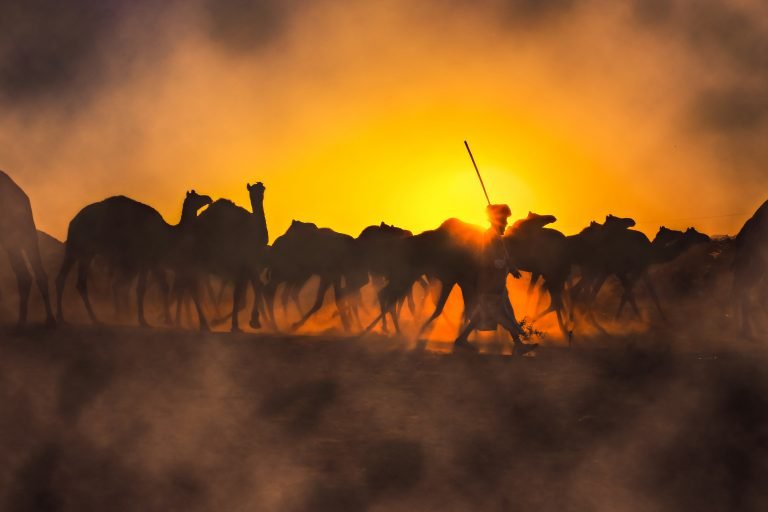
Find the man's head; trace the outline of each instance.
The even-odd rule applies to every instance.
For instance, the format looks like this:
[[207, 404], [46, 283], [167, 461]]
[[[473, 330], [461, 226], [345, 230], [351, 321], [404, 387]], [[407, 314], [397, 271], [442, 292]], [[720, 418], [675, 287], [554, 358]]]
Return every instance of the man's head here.
[[508, 205], [504, 204], [492, 204], [487, 206], [486, 211], [489, 220], [493, 228], [500, 233], [503, 233], [507, 225], [507, 220], [511, 215], [511, 211]]

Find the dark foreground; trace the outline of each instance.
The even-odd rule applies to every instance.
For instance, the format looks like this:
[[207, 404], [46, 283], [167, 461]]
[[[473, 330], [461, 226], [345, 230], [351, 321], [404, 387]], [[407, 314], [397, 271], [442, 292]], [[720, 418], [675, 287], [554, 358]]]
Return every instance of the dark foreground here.
[[529, 510], [536, 511], [768, 511], [768, 384], [764, 351], [689, 353], [627, 349], [541, 349], [534, 359], [493, 356], [455, 356], [414, 351], [384, 339], [346, 340], [218, 335], [139, 330], [73, 328], [52, 332], [0, 333], [0, 509], [11, 511], [197, 511]]

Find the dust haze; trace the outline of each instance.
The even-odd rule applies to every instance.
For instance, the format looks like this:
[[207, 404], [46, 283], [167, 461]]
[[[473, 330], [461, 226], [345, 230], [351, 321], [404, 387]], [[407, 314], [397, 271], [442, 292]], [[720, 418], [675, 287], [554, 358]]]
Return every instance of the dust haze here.
[[[268, 186], [264, 207], [273, 241], [295, 218], [353, 234], [382, 220], [419, 233], [452, 216], [481, 223], [483, 201], [460, 141], [471, 140], [495, 200], [511, 203], [514, 219], [530, 210], [558, 215], [557, 229], [571, 234], [608, 213], [632, 215], [643, 232], [694, 226], [710, 234], [734, 234], [765, 198], [768, 113], [768, 6], [758, 1], [462, 0], [440, 2], [207, 0], [157, 2], [117, 0], [0, 2], [0, 165], [30, 195], [38, 228], [64, 240], [68, 222], [84, 205], [121, 193], [151, 205], [175, 224], [187, 189], [247, 204], [245, 183], [260, 180]], [[91, 326], [72, 283], [66, 287], [68, 328], [0, 329], [0, 509], [12, 511], [67, 510], [254, 510], [277, 511], [477, 510], [604, 511], [765, 510], [768, 503], [768, 387], [765, 345], [736, 333], [731, 271], [732, 256], [713, 242], [651, 272], [671, 315], [667, 324], [658, 318], [644, 289], [636, 293], [643, 312], [634, 320], [612, 320], [622, 289], [609, 281], [596, 305], [607, 334], [580, 322], [576, 347], [569, 352], [552, 315], [535, 325], [545, 333], [536, 357], [507, 357], [501, 345], [479, 358], [444, 355], [460, 321], [462, 303], [455, 292], [425, 343], [411, 341], [435, 290], [417, 294], [418, 314], [403, 313], [404, 337], [342, 336], [332, 305], [324, 307], [297, 335], [200, 333], [186, 316], [181, 329], [136, 329], [134, 307], [113, 316], [109, 277], [93, 272], [94, 306], [111, 326]], [[14, 277], [0, 255], [0, 321], [15, 320]], [[522, 318], [540, 309], [537, 294], [527, 297], [528, 280], [509, 280], [513, 304]], [[43, 262], [51, 277], [60, 267], [62, 244], [41, 234]], [[149, 324], [160, 325], [159, 290], [149, 286]], [[32, 293], [33, 322], [42, 316], [40, 297]], [[317, 286], [313, 279], [299, 300], [308, 305]], [[374, 289], [367, 287], [363, 304], [374, 304]], [[279, 323], [295, 319], [279, 310]]]

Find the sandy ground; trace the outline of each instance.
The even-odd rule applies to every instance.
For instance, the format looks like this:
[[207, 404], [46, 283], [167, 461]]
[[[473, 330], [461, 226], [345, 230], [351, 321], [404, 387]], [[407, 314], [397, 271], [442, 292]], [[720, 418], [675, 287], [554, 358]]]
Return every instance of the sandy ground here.
[[409, 343], [383, 338], [280, 337], [116, 328], [72, 327], [56, 330], [0, 331], [0, 509], [12, 511], [168, 510], [349, 511], [419, 510], [698, 511], [768, 510], [768, 379], [765, 374], [766, 352], [760, 344], [703, 351], [676, 351], [667, 344], [623, 337], [607, 348], [541, 348], [534, 357], [516, 358], [497, 355], [450, 355], [415, 349]]

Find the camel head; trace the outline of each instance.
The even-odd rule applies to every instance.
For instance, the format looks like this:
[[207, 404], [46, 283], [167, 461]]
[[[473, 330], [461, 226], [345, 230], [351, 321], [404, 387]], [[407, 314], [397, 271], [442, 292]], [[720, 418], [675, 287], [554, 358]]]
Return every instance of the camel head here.
[[211, 196], [198, 194], [194, 189], [186, 192], [183, 209], [195, 213], [205, 206], [212, 204], [212, 200]]
[[514, 233], [523, 230], [535, 230], [540, 229], [549, 224], [557, 221], [556, 216], [547, 214], [544, 215], [535, 213], [529, 211], [526, 218], [515, 221], [511, 227], [507, 229], [507, 234]]
[[249, 193], [252, 202], [262, 202], [264, 197], [265, 187], [262, 182], [258, 182], [253, 185], [249, 183], [247, 185], [247, 189]]
[[674, 230], [661, 226], [653, 241], [654, 245], [662, 247], [677, 247], [683, 250], [691, 246], [711, 242], [710, 237], [705, 234], [698, 232], [695, 228], [690, 227], [685, 231]]
[[627, 229], [635, 226], [636, 224], [633, 218], [626, 218], [618, 217], [611, 214], [607, 215], [603, 226], [616, 229]]

